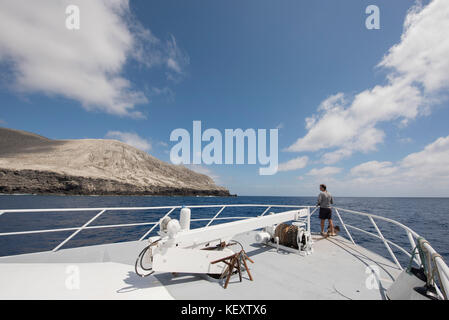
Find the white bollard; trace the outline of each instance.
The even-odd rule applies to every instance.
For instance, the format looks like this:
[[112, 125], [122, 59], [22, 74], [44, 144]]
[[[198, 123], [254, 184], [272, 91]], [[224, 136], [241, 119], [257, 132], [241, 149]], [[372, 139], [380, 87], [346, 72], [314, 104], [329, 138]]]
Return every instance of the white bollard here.
[[190, 230], [191, 211], [191, 209], [189, 208], [184, 207], [181, 209], [180, 216], [180, 222], [181, 230]]

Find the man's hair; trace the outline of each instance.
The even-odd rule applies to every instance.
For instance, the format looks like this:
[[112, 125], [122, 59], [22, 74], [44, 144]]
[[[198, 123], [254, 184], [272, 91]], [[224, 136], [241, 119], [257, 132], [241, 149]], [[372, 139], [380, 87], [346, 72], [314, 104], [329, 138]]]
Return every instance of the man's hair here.
[[324, 189], [326, 191], [327, 188], [325, 184], [320, 184], [320, 187]]

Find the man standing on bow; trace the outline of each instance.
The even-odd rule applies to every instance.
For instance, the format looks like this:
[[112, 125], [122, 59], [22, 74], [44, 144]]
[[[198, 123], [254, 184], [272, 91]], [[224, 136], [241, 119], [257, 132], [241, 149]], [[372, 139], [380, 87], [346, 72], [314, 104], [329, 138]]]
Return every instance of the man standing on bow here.
[[321, 218], [321, 235], [326, 237], [326, 233], [324, 232], [325, 220], [327, 219], [329, 222], [330, 236], [336, 236], [332, 219], [332, 210], [331, 205], [334, 203], [332, 195], [327, 191], [326, 185], [322, 184], [320, 186], [320, 193], [318, 197], [317, 204], [320, 208], [319, 215], [320, 220]]

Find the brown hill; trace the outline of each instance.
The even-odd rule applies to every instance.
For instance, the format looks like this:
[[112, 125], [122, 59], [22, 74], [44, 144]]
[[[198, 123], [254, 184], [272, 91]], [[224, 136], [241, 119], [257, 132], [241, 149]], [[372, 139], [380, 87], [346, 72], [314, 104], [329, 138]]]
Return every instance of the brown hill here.
[[28, 132], [4, 128], [0, 128], [0, 193], [49, 193], [99, 195], [210, 195], [229, 195], [229, 191], [223, 187], [217, 186], [211, 178], [205, 175], [195, 172], [184, 167], [166, 163], [146, 153], [124, 143], [114, 140], [92, 139], [70, 140], [53, 140]]

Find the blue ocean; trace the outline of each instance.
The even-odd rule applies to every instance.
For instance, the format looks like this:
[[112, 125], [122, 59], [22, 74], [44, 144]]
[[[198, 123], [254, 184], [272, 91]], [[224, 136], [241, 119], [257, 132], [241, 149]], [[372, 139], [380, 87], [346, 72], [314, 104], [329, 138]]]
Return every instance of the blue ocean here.
[[[315, 206], [316, 197], [256, 197], [250, 196], [228, 197], [170, 197], [138, 196], [52, 196], [30, 195], [0, 195], [0, 211], [7, 209], [60, 208], [134, 207], [166, 206], [175, 205], [256, 204], [300, 205]], [[336, 207], [369, 213], [393, 219], [409, 227], [423, 237], [449, 262], [449, 198], [367, 198], [343, 197], [334, 199]], [[98, 212], [70, 212], [52, 213], [6, 213], [0, 216], [0, 233], [48, 229], [78, 227], [90, 220]], [[51, 250], [74, 231], [61, 231], [48, 233], [24, 235], [0, 236], [0, 256]], [[108, 228], [83, 230], [67, 243], [64, 248], [137, 240], [152, 226], [132, 226], [134, 227]], [[168, 210], [121, 211], [107, 211], [90, 225], [113, 225], [129, 223], [138, 223], [158, 221]], [[405, 231], [393, 224], [382, 221], [376, 221], [384, 236], [409, 251], [410, 245]], [[389, 258], [388, 252], [381, 241], [358, 231], [350, 230], [352, 237], [356, 243]], [[344, 222], [374, 233], [377, 233], [367, 218], [339, 211]], [[231, 208], [222, 211], [221, 217], [256, 216], [263, 212], [264, 208]], [[220, 208], [192, 208], [192, 218], [212, 218]], [[317, 211], [312, 217], [312, 232], [319, 232], [319, 221]], [[398, 250], [393, 248], [402, 264], [407, 264], [408, 258]], [[208, 221], [192, 222], [192, 228], [204, 226]], [[336, 225], [341, 225], [334, 211], [333, 219]], [[272, 208], [271, 212], [280, 212], [286, 210], [281, 208]], [[176, 218], [179, 214], [179, 210], [175, 210], [171, 216]], [[342, 227], [340, 235], [347, 237]]]

